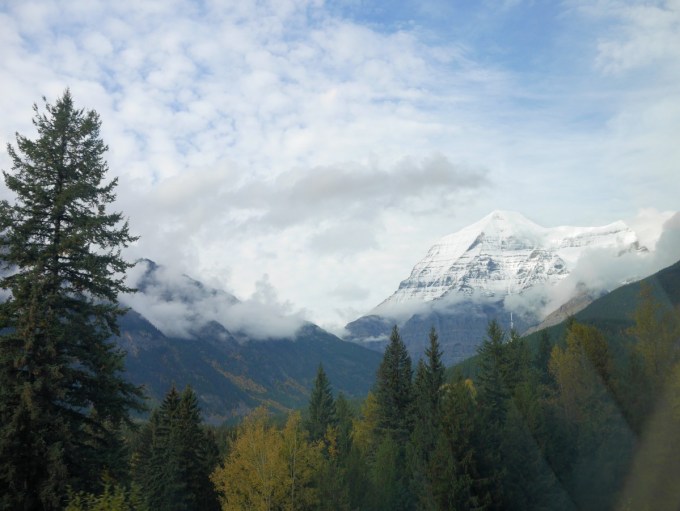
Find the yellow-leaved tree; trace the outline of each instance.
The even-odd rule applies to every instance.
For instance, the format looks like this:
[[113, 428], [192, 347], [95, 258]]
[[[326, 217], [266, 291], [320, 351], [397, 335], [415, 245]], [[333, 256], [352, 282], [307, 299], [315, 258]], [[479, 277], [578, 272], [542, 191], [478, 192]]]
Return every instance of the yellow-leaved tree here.
[[597, 328], [573, 322], [568, 330], [566, 340], [566, 349], [557, 345], [553, 349], [549, 364], [549, 368], [559, 388], [559, 397], [567, 417], [571, 420], [578, 422], [593, 419], [593, 414], [600, 411], [601, 406], [611, 401], [608, 391], [611, 373], [611, 362], [607, 344], [603, 335]]
[[224, 464], [216, 469], [211, 478], [220, 496], [221, 507], [223, 511], [237, 511], [244, 510], [269, 511], [282, 509], [288, 511], [300, 511], [314, 508], [318, 500], [316, 489], [312, 485], [313, 477], [323, 462], [320, 445], [310, 443], [301, 424], [300, 412], [290, 414], [283, 432], [270, 424], [267, 412], [264, 408], [259, 408], [244, 420]]

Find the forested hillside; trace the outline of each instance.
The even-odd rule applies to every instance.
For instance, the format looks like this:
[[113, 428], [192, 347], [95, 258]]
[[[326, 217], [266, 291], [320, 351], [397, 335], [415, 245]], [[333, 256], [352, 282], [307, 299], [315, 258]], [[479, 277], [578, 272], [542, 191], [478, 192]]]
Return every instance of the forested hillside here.
[[[680, 494], [676, 482], [680, 474], [680, 400], [679, 314], [660, 305], [650, 287], [644, 286], [630, 326], [625, 333], [630, 342], [615, 357], [602, 330], [573, 319], [555, 344], [544, 334], [534, 355], [525, 340], [491, 322], [477, 358], [479, 366], [475, 379], [464, 379], [459, 373], [446, 382], [437, 332], [431, 331], [426, 357], [414, 367], [395, 326], [377, 374], [373, 391], [357, 407], [332, 391], [332, 383], [320, 365], [307, 410], [273, 418], [260, 408], [236, 428], [204, 429], [203, 440], [182, 448], [179, 418], [162, 434], [165, 414], [178, 395], [173, 389], [147, 426], [129, 437], [128, 479], [123, 477], [100, 498], [111, 499], [117, 494], [132, 509], [179, 509], [152, 503], [194, 499], [210, 494], [220, 509], [437, 510], [480, 509], [551, 509], [578, 510], [635, 509], [678, 509]], [[190, 488], [185, 468], [191, 459], [201, 459], [195, 474], [213, 482], [209, 493]], [[148, 483], [153, 463], [163, 466], [163, 483]], [[84, 504], [89, 497], [81, 495], [72, 509], [95, 509]]]

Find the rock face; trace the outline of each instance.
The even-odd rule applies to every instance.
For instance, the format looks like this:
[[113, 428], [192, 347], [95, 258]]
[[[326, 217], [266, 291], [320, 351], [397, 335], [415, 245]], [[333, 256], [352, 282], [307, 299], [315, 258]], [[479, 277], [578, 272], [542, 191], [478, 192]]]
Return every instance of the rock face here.
[[494, 211], [479, 221], [438, 241], [414, 267], [409, 277], [402, 282], [397, 290], [369, 314], [347, 325], [348, 339], [378, 350], [394, 324], [398, 324], [403, 337], [413, 356], [420, 357], [427, 343], [427, 333], [432, 326], [438, 330], [446, 362], [453, 363], [473, 355], [485, 332], [489, 320], [496, 318], [506, 330], [512, 325], [519, 333], [543, 320], [536, 310], [516, 312], [512, 318], [508, 298], [522, 296], [531, 291], [540, 298], [540, 293], [568, 277], [585, 251], [597, 251], [612, 259], [629, 251], [644, 252], [645, 248], [639, 245], [636, 234], [622, 221], [599, 227], [542, 227], [516, 212]]

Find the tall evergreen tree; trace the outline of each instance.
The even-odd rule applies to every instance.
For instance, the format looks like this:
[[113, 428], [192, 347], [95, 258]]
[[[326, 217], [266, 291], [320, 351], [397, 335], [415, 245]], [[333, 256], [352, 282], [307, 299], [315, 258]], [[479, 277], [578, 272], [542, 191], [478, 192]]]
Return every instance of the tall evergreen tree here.
[[480, 390], [480, 397], [484, 407], [487, 421], [491, 427], [499, 428], [503, 424], [507, 410], [507, 401], [510, 396], [506, 382], [508, 374], [508, 361], [507, 350], [504, 343], [505, 335], [496, 320], [491, 320], [487, 329], [487, 337], [477, 351], [480, 358], [480, 372], [479, 376]]
[[503, 463], [501, 452], [501, 448], [503, 441], [503, 430], [510, 402], [510, 392], [507, 384], [509, 367], [507, 345], [504, 344], [505, 334], [496, 321], [492, 320], [488, 324], [487, 337], [478, 350], [480, 362], [479, 385], [479, 395], [480, 419], [484, 427], [479, 439], [478, 450], [479, 465], [480, 471], [488, 483], [487, 487], [492, 509], [502, 509], [505, 504], [503, 482], [506, 468]]
[[412, 491], [418, 500], [420, 509], [429, 509], [433, 507], [431, 483], [428, 473], [429, 460], [434, 450], [441, 422], [441, 404], [444, 379], [444, 366], [441, 359], [442, 353], [439, 343], [437, 334], [433, 326], [429, 334], [429, 345], [425, 352], [425, 362], [421, 359], [418, 363], [414, 384], [414, 421], [409, 460], [412, 476]]
[[452, 510], [465, 509], [481, 511], [487, 509], [490, 502], [488, 483], [480, 473], [479, 466], [479, 453], [476, 447], [479, 443], [480, 425], [478, 418], [474, 387], [470, 381], [465, 381], [459, 374], [455, 381], [447, 387], [442, 399], [441, 408], [442, 421], [436, 440], [436, 448], [433, 452], [428, 465], [428, 473], [430, 481], [432, 508], [439, 510]]
[[0, 256], [7, 275], [0, 284], [11, 295], [0, 307], [0, 457], [0, 509], [55, 509], [61, 506], [69, 484], [75, 489], [93, 489], [106, 469], [106, 460], [115, 458], [106, 453], [118, 449], [117, 427], [127, 420], [129, 409], [139, 407], [140, 391], [122, 378], [123, 355], [109, 339], [118, 332], [117, 319], [124, 311], [116, 301], [119, 293], [132, 291], [124, 284], [124, 273], [131, 265], [121, 257], [121, 249], [135, 240], [121, 214], [106, 211], [115, 198], [116, 179], [104, 183], [108, 167], [103, 157], [107, 147], [100, 138], [100, 120], [97, 112], [76, 109], [68, 89], [54, 105], [46, 104], [44, 114], [34, 105], [37, 140], [16, 134], [16, 148], [7, 145], [13, 171], [3, 173], [7, 188], [16, 195], [15, 203], [0, 202]]
[[308, 408], [309, 416], [306, 425], [311, 441], [317, 441], [323, 439], [328, 427], [336, 425], [337, 421], [336, 407], [329, 381], [321, 364], [319, 364], [310, 399]]
[[218, 461], [218, 452], [214, 441], [202, 427], [197, 397], [188, 385], [180, 395], [174, 385], [166, 395], [159, 408], [154, 411], [149, 422], [140, 433], [133, 459], [133, 478], [140, 491], [147, 508], [160, 511], [201, 510], [218, 509], [217, 495], [210, 481], [210, 476]]
[[400, 441], [406, 441], [410, 433], [412, 414], [412, 378], [413, 374], [410, 356], [396, 326], [394, 326], [390, 337], [390, 341], [378, 370], [375, 391], [379, 416], [379, 428], [393, 435]]
[[[407, 462], [407, 446], [412, 433], [413, 423], [413, 397], [412, 380], [413, 374], [410, 357], [396, 326], [392, 330], [390, 341], [378, 370], [375, 390], [378, 424], [378, 439], [373, 468], [374, 495], [380, 495], [387, 487], [399, 489], [398, 495], [392, 495], [389, 500], [379, 499], [383, 504], [390, 502], [388, 508], [395, 511], [413, 509], [413, 500], [409, 482], [410, 478]], [[381, 505], [375, 509], [386, 509]]]

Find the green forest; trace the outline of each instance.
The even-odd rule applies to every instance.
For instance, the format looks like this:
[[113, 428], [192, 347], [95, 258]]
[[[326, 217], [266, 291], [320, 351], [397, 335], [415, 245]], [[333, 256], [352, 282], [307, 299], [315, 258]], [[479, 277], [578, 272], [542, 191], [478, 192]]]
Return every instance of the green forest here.
[[414, 365], [395, 325], [369, 395], [358, 402], [337, 394], [320, 364], [306, 409], [279, 415], [258, 407], [236, 425], [210, 426], [203, 423], [195, 391], [170, 387], [160, 406], [147, 411], [142, 390], [124, 380], [124, 354], [109, 341], [123, 312], [116, 295], [127, 291], [123, 273], [133, 265], [122, 258], [121, 250], [135, 241], [122, 214], [106, 210], [115, 199], [116, 179], [106, 182], [105, 146], [99, 135], [100, 121], [96, 112], [75, 109], [69, 90], [44, 113], [35, 107], [36, 141], [17, 135], [17, 147], [8, 146], [14, 169], [4, 173], [6, 186], [17, 195], [15, 203], [0, 202], [0, 249], [5, 273], [1, 285], [9, 297], [0, 306], [0, 510], [386, 510], [676, 510], [680, 501], [680, 392], [680, 314], [658, 302], [651, 288], [644, 285], [624, 343], [591, 324], [570, 319], [559, 338], [545, 332], [530, 340], [491, 321], [476, 357], [462, 368], [444, 368], [437, 332], [432, 328], [425, 357]]

